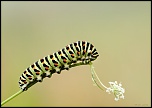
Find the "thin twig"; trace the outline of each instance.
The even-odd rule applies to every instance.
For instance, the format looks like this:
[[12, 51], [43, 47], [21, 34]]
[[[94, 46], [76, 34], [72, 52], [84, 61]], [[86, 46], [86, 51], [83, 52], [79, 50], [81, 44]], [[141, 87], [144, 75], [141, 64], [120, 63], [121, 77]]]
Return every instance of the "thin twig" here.
[[[94, 74], [99, 82], [103, 87], [107, 89], [107, 87], [100, 81], [99, 77], [97, 75], [92, 64], [90, 62], [91, 70], [92, 70], [92, 76], [94, 76]], [[102, 88], [100, 87], [100, 88]], [[98, 84], [97, 85], [98, 85]], [[98, 86], [99, 87], [99, 86]]]
[[10, 97], [6, 99], [6, 100], [1, 103], [1, 107], [2, 106], [6, 103], [14, 98], [23, 92], [21, 89], [20, 91], [19, 91]]

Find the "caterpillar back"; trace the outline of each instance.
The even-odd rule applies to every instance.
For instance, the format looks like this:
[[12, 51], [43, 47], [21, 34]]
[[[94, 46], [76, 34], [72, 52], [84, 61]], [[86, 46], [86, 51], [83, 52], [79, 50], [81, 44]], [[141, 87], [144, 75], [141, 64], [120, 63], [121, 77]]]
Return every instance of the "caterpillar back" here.
[[56, 52], [45, 57], [41, 59], [40, 59], [31, 65], [26, 69], [25, 70], [20, 77], [19, 82], [19, 87], [24, 91], [25, 91], [29, 88], [27, 86], [32, 82], [35, 80], [39, 81], [37, 82], [42, 82], [43, 78], [42, 79], [42, 75], [44, 75], [47, 77], [51, 77], [51, 75], [55, 72], [59, 74], [60, 74], [63, 69], [65, 69], [69, 70], [69, 66], [73, 64], [75, 64], [79, 62], [88, 63], [95, 60], [99, 55], [95, 47], [90, 43], [86, 41], [78, 41], [73, 43], [72, 43], [68, 45]]

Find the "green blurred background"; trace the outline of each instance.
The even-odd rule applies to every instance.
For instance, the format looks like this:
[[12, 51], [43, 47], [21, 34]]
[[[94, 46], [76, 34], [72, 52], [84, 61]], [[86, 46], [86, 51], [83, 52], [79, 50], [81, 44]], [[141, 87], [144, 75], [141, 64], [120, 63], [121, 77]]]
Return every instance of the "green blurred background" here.
[[23, 93], [4, 105], [5, 106], [151, 106], [150, 100], [151, 98], [150, 67], [151, 51], [150, 47], [151, 31], [151, 15], [150, 17], [151, 2], [101, 2], [77, 2], [79, 1], [71, 2], [66, 1], [30, 2], [13, 2], [3, 1], [1, 4], [1, 18], [2, 28], [1, 59], [2, 57], [1, 66], [1, 101], [3, 101], [15, 93], [20, 90], [18, 83], [19, 77], [27, 67], [39, 59], [47, 55], [57, 51], [67, 45], [78, 40], [84, 40], [88, 41], [94, 45], [100, 55], [97, 60], [93, 62], [96, 72], [103, 83], [107, 86], [109, 86], [108, 82], [118, 80], [116, 81], [121, 82], [126, 91], [125, 94], [125, 99], [118, 102], [114, 101], [114, 96], [100, 90], [100, 89], [93, 85], [91, 78], [90, 67], [88, 66], [80, 66], [72, 68], [68, 71], [64, 70], [61, 74], [55, 74], [50, 78], [45, 78], [42, 83], [38, 83], [33, 86], [27, 91]]

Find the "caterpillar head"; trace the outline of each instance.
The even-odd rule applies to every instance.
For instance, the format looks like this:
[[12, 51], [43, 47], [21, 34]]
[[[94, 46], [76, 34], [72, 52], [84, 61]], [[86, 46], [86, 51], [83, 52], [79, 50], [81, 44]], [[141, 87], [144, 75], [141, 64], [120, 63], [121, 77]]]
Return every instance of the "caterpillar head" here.
[[90, 52], [91, 56], [90, 54], [90, 60], [92, 61], [96, 60], [99, 55], [95, 47], [93, 50], [93, 51]]

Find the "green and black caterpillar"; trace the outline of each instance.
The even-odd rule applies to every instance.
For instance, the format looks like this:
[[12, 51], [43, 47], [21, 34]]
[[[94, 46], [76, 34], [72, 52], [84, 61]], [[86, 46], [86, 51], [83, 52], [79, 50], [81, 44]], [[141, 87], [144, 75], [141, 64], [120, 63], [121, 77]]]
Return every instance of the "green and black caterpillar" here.
[[29, 88], [27, 86], [32, 82], [35, 80], [39, 81], [37, 82], [42, 82], [43, 78], [42, 79], [42, 75], [44, 75], [47, 77], [51, 77], [52, 73], [54, 73], [54, 71], [59, 74], [60, 74], [63, 69], [69, 70], [69, 66], [72, 64], [76, 63], [79, 61], [84, 63], [88, 63], [95, 60], [99, 55], [95, 47], [90, 43], [86, 41], [78, 41], [73, 43], [72, 43], [68, 45], [56, 52], [45, 57], [41, 59], [40, 59], [31, 65], [24, 71], [20, 77], [19, 82], [19, 87], [24, 91], [25, 91]]

